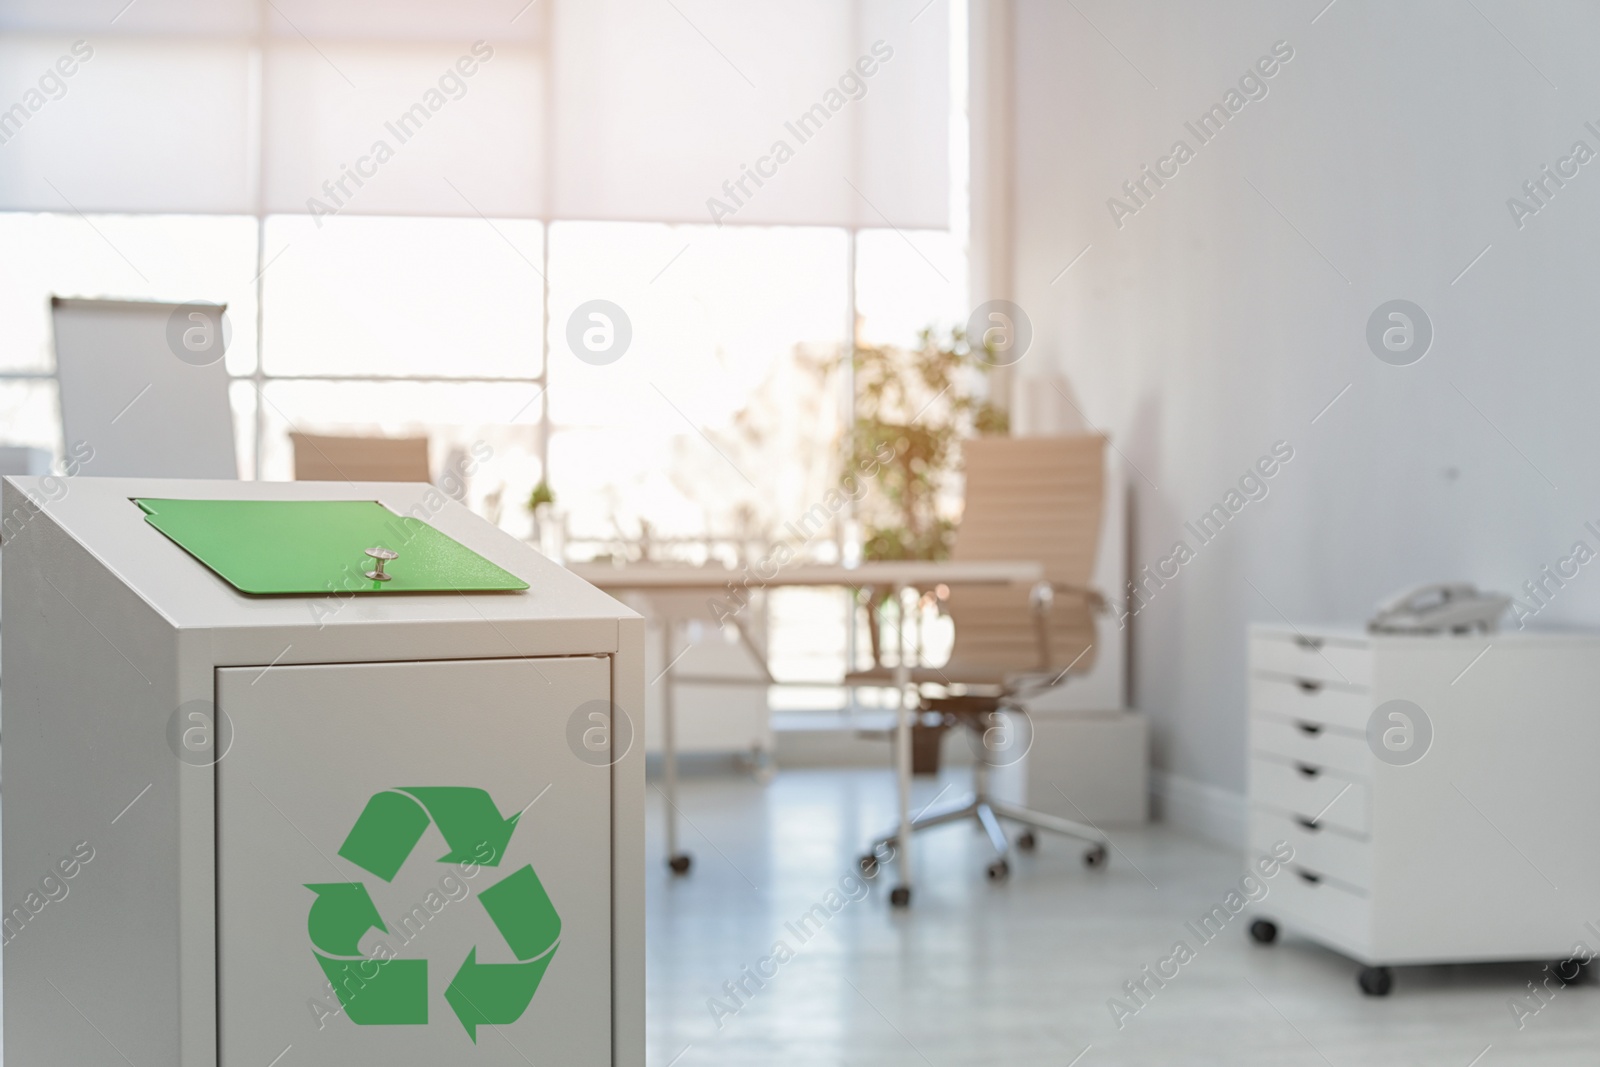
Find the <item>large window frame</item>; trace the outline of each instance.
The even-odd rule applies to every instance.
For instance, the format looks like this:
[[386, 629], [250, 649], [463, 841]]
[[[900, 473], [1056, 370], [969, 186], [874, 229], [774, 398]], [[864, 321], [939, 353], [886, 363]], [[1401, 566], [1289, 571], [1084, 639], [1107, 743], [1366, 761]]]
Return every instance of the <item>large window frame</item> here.
[[[266, 335], [271, 326], [266, 289], [274, 255], [268, 244], [269, 221], [283, 216], [268, 212], [262, 197], [265, 184], [264, 160], [256, 159], [256, 209], [252, 214], [219, 216], [255, 221], [254, 356], [249, 373], [230, 373], [231, 381], [250, 384], [249, 428], [237, 437], [248, 449], [248, 458], [240, 457], [240, 477], [261, 480], [267, 451], [269, 387], [279, 383], [336, 382], [349, 385], [407, 383], [423, 386], [466, 384], [523, 386], [537, 390], [536, 442], [542, 476], [549, 480], [551, 437], [561, 429], [551, 423], [549, 394], [552, 347], [550, 260], [552, 226], [575, 221], [544, 216], [527, 219], [541, 227], [538, 305], [538, 339], [533, 368], [527, 375], [462, 375], [276, 372], [268, 371]], [[967, 174], [969, 134], [966, 101], [968, 14], [966, 0], [951, 0], [951, 74], [950, 233], [958, 248], [965, 249], [968, 227]], [[799, 228], [841, 231], [846, 235], [844, 314], [838, 336], [847, 369], [855, 349], [857, 316], [861, 291], [859, 241], [865, 227], [808, 226]], [[60, 389], [53, 357], [47, 369], [0, 369], [0, 382], [39, 382]], [[260, 60], [268, 46], [264, 18], [252, 38], [256, 55], [255, 78], [264, 77]], [[841, 384], [840, 411], [847, 419], [853, 407], [854, 379], [847, 371]], [[550, 5], [542, 5], [530, 15], [546, 22], [539, 38], [548, 49]], [[547, 112], [543, 128], [545, 160], [552, 158], [554, 127]], [[551, 63], [542, 64], [547, 80], [545, 98], [548, 109]], [[76, 213], [85, 225], [94, 226], [91, 217]], [[474, 222], [470, 213], [456, 217], [464, 223]], [[480, 215], [481, 224], [493, 227], [495, 221]], [[279, 416], [292, 426], [294, 422], [280, 410]], [[48, 213], [71, 219], [66, 211]], [[259, 129], [252, 138], [259, 143]]]

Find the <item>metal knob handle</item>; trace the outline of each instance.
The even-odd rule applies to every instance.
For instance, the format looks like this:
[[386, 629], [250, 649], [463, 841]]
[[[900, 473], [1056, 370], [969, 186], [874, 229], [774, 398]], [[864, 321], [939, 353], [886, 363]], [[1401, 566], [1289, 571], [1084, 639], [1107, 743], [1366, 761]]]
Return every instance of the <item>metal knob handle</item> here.
[[387, 562], [398, 558], [398, 552], [379, 546], [366, 548], [364, 553], [375, 561], [374, 569], [364, 573], [366, 577], [372, 580], [383, 582], [391, 580], [392, 576], [386, 573], [384, 569]]

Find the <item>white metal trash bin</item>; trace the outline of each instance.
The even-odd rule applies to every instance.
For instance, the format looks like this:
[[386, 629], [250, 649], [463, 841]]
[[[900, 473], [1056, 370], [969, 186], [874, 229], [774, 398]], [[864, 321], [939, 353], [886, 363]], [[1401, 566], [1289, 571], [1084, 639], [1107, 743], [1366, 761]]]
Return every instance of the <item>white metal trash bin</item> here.
[[631, 611], [425, 485], [92, 479], [8, 479], [4, 482], [3, 563], [5, 1018], [5, 1059], [34, 1067], [143, 1063], [199, 1067], [437, 1063], [643, 1065], [643, 749], [632, 729], [643, 705], [643, 621]]

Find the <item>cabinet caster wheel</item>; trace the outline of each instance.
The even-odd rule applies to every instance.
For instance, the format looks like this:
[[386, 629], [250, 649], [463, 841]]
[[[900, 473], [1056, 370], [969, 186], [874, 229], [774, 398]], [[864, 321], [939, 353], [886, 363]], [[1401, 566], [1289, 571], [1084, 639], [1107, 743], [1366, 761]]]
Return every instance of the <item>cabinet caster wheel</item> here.
[[879, 865], [877, 857], [873, 854], [869, 853], [860, 857], [858, 861], [859, 868], [864, 876], [870, 878], [875, 877], [878, 872]]
[[1006, 878], [1010, 874], [1008, 862], [1002, 859], [992, 862], [987, 868], [987, 876], [992, 881], [1000, 881]]
[[687, 854], [679, 854], [669, 858], [668, 863], [671, 870], [676, 874], [680, 875], [685, 874], [690, 870], [691, 864], [691, 857]]
[[892, 906], [902, 908], [909, 906], [911, 899], [911, 888], [904, 886], [898, 886], [892, 889], [890, 896], [890, 902]]
[[1086, 866], [1093, 868], [1102, 866], [1105, 862], [1107, 855], [1105, 845], [1096, 844], [1084, 853], [1083, 861]]
[[1260, 944], [1272, 944], [1277, 939], [1278, 931], [1276, 924], [1270, 921], [1257, 919], [1249, 928], [1249, 934], [1254, 941]]
[[1358, 977], [1358, 983], [1363, 993], [1368, 996], [1380, 997], [1389, 995], [1392, 989], [1393, 982], [1392, 971], [1387, 967], [1364, 967]]
[[1033, 851], [1037, 845], [1037, 841], [1035, 835], [1032, 831], [1024, 831], [1016, 840], [1016, 844], [1018, 848], [1024, 851]]

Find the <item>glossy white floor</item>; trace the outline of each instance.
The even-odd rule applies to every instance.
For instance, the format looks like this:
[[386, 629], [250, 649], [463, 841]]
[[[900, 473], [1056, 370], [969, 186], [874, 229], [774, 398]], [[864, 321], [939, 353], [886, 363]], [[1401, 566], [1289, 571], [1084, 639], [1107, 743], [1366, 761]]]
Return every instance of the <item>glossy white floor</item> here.
[[[1242, 916], [1210, 944], [1200, 945], [1184, 925], [1220, 902], [1240, 876], [1240, 855], [1160, 826], [1114, 832], [1110, 863], [1097, 871], [1083, 868], [1078, 846], [1046, 836], [1035, 855], [1015, 857], [1009, 883], [987, 882], [988, 845], [976, 827], [948, 827], [919, 837], [917, 898], [909, 911], [890, 910], [891, 870], [850, 902], [855, 855], [892, 818], [892, 782], [886, 770], [783, 771], [766, 787], [736, 775], [688, 778], [682, 788], [683, 842], [695, 855], [693, 872], [677, 879], [665, 867], [661, 838], [661, 795], [653, 787], [649, 875], [648, 1016], [651, 1067], [731, 1065], [1081, 1065], [1445, 1065], [1449, 1067], [1600, 1063], [1600, 983], [1565, 988], [1519, 1030], [1509, 1003], [1539, 971], [1535, 965], [1403, 968], [1388, 999], [1364, 998], [1355, 987], [1355, 964], [1291, 936], [1266, 949], [1249, 941]], [[1198, 951], [1119, 1031], [1106, 1003], [1182, 938]], [[760, 988], [742, 972], [762, 966], [780, 940], [794, 953]], [[924, 803], [945, 787], [952, 798], [965, 784], [958, 774], [917, 785]], [[792, 928], [816, 904], [839, 908], [798, 935]], [[741, 981], [751, 993], [732, 999], [723, 984]]]

